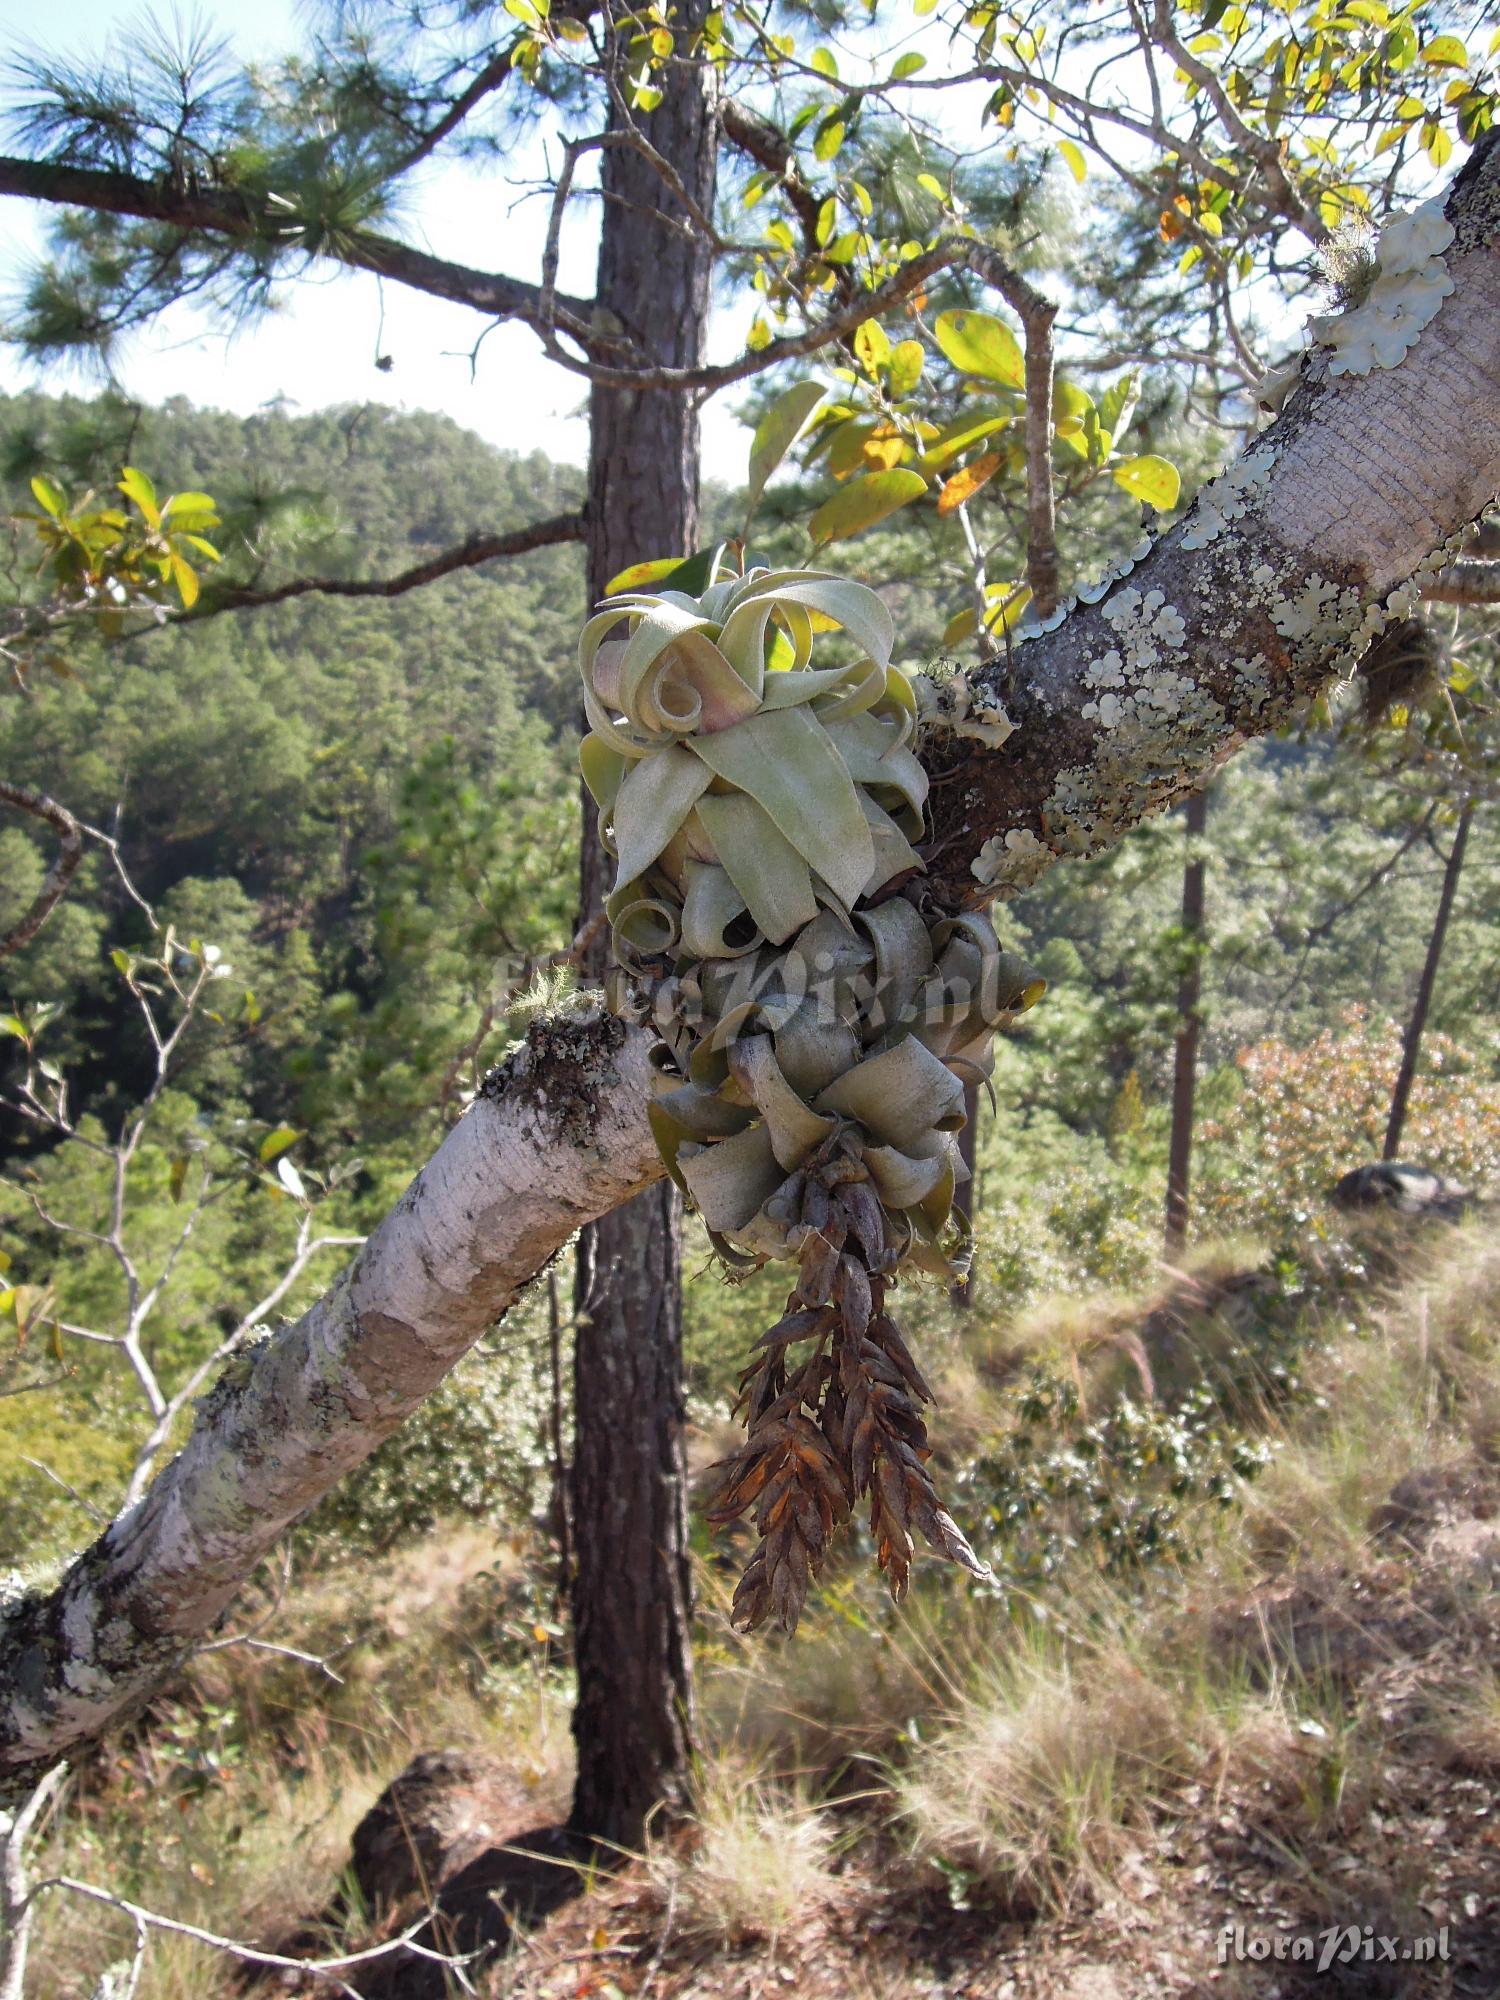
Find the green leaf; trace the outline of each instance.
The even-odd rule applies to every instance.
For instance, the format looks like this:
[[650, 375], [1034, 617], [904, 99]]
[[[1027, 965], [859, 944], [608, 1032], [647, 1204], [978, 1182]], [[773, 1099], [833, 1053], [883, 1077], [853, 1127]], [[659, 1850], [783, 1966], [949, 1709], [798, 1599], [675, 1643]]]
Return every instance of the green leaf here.
[[795, 384], [776, 400], [762, 417], [756, 428], [751, 445], [746, 503], [746, 518], [753, 514], [770, 477], [805, 428], [814, 411], [823, 400], [825, 391], [820, 383], [809, 381]]
[[1146, 454], [1126, 461], [1111, 468], [1113, 478], [1124, 490], [1161, 512], [1168, 511], [1176, 506], [1180, 491], [1180, 476], [1176, 467], [1157, 454]]
[[826, 119], [819, 127], [813, 147], [815, 158], [822, 163], [827, 163], [835, 157], [843, 145], [846, 134], [845, 123], [835, 118]]
[[888, 392], [893, 399], [898, 400], [912, 393], [920, 380], [924, 368], [925, 354], [921, 341], [914, 339], [908, 339], [897, 343], [891, 351], [887, 381]]
[[948, 427], [924, 445], [922, 463], [926, 471], [941, 471], [968, 448], [983, 441], [1010, 422], [1010, 413], [990, 408], [965, 418]]
[[0, 1014], [0, 1032], [25, 1042], [29, 1042], [30, 1038], [25, 1024], [17, 1015], [10, 1013]]
[[131, 971], [132, 962], [129, 954], [122, 948], [117, 947], [112, 949], [110, 955], [111, 961], [120, 975], [128, 977]]
[[926, 66], [926, 56], [916, 51], [910, 51], [900, 57], [892, 67], [889, 80], [895, 82], [902, 81], [914, 75]]
[[125, 467], [118, 485], [119, 489], [136, 506], [153, 530], [160, 526], [161, 516], [153, 484], [145, 474], [132, 467]]
[[931, 172], [924, 172], [917, 175], [917, 185], [924, 191], [940, 202], [946, 202], [948, 197], [944, 185]]
[[1058, 144], [1058, 151], [1068, 166], [1076, 182], [1082, 184], [1087, 176], [1087, 163], [1081, 148], [1072, 140], [1061, 140]]
[[810, 66], [816, 73], [832, 81], [837, 81], [839, 74], [836, 58], [828, 47], [820, 47], [814, 50], [809, 60]]
[[36, 475], [30, 482], [31, 491], [44, 510], [54, 518], [59, 518], [67, 512], [66, 497], [58, 486], [44, 475]]
[[1098, 410], [1100, 423], [1110, 439], [1113, 447], [1117, 448], [1128, 427], [1139, 399], [1142, 376], [1138, 370], [1130, 370], [1115, 381], [1099, 399]]
[[267, 1134], [258, 1148], [258, 1158], [262, 1164], [269, 1164], [304, 1135], [298, 1128], [282, 1125]]
[[970, 606], [957, 613], [948, 621], [943, 633], [943, 645], [949, 646], [958, 644], [972, 636], [977, 628], [978, 618], [976, 609]]
[[716, 580], [724, 559], [726, 545], [721, 543], [698, 551], [677, 563], [663, 578], [663, 587], [695, 597], [700, 596]]
[[935, 324], [936, 338], [944, 354], [960, 372], [1017, 389], [1025, 388], [1024, 356], [1016, 337], [1002, 321], [988, 314], [959, 310], [940, 314]]
[[820, 546], [850, 537], [870, 527], [927, 491], [927, 481], [915, 471], [894, 469], [868, 475], [853, 481], [821, 506], [813, 515], [809, 525], [814, 543]]
[[171, 1158], [169, 1169], [169, 1194], [174, 1205], [180, 1203], [185, 1184], [189, 1163], [188, 1157], [182, 1153]]

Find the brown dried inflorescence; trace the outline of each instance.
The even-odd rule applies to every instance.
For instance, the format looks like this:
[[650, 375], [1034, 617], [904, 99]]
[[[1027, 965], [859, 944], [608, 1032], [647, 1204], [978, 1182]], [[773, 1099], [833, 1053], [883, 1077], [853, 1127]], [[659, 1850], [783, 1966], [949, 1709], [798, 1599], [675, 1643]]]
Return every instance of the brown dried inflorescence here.
[[885, 1302], [899, 1254], [887, 1243], [884, 1211], [849, 1140], [803, 1173], [797, 1226], [799, 1278], [782, 1318], [763, 1336], [741, 1380], [737, 1409], [749, 1427], [745, 1445], [726, 1462], [707, 1517], [714, 1528], [726, 1527], [752, 1510], [760, 1540], [735, 1593], [732, 1616], [738, 1627], [751, 1631], [773, 1617], [791, 1633], [835, 1535], [856, 1504], [867, 1499], [877, 1561], [898, 1601], [907, 1593], [915, 1530], [939, 1553], [981, 1579], [990, 1575], [938, 1498], [929, 1467], [931, 1452], [921, 1408], [934, 1398]]

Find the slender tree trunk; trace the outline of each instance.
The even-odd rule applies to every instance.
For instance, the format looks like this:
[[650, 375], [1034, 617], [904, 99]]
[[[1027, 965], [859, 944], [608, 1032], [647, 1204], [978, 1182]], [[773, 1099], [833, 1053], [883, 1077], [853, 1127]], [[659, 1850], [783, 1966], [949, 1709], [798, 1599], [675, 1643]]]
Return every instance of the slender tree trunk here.
[[[691, 1600], [684, 1455], [679, 1235], [676, 1193], [665, 1183], [582, 1231], [576, 1281], [574, 1508], [577, 1779], [572, 1819], [577, 1831], [627, 1846], [638, 1846], [650, 1811], [683, 1795], [692, 1747]], [[587, 551], [590, 601], [597, 601], [611, 577], [634, 561], [693, 550], [698, 538], [699, 432], [696, 402], [681, 394], [596, 389], [592, 396]], [[658, 364], [696, 365], [704, 358], [712, 270], [707, 245], [663, 224], [662, 214], [685, 223], [686, 213], [642, 154], [619, 146], [601, 154], [603, 202], [597, 301]], [[665, 71], [663, 104], [635, 122], [706, 214], [713, 209], [717, 136], [712, 74], [700, 65]], [[590, 801], [585, 796], [582, 889], [584, 918], [598, 908], [608, 885]]]
[[1166, 1211], [1165, 1252], [1168, 1257], [1180, 1257], [1187, 1239], [1198, 1049], [1200, 1033], [1201, 969], [1206, 868], [1200, 845], [1207, 821], [1207, 794], [1199, 791], [1187, 801], [1184, 815], [1189, 854], [1184, 868], [1181, 919], [1183, 960], [1178, 989], [1178, 1030], [1176, 1035]]
[[1398, 1158], [1410, 1094], [1417, 1067], [1421, 1043], [1444, 947], [1475, 807], [1471, 800], [1462, 809], [1445, 871], [1439, 903], [1414, 1003], [1403, 1040], [1403, 1053], [1391, 1105], [1382, 1156], [1386, 1162]]

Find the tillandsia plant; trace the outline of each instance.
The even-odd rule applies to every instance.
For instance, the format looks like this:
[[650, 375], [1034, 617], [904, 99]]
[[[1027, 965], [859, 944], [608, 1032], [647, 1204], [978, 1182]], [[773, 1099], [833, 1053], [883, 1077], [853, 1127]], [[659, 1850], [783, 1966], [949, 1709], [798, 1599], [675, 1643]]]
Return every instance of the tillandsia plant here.
[[[897, 1599], [907, 1591], [915, 1534], [977, 1576], [988, 1575], [934, 1489], [923, 1409], [933, 1398], [887, 1305], [902, 1270], [955, 1276], [968, 1262], [967, 1226], [954, 1207], [966, 1079], [989, 1079], [995, 1029], [1039, 997], [1044, 983], [1001, 947], [986, 916], [937, 911], [924, 894], [921, 856], [927, 777], [912, 747], [918, 718], [917, 688], [891, 661], [895, 625], [874, 589], [814, 570], [736, 570], [722, 551], [681, 566], [652, 590], [627, 590], [606, 600], [585, 628], [579, 654], [589, 724], [581, 759], [617, 876], [606, 906], [615, 947], [610, 1004], [648, 1020], [659, 1038], [651, 1122], [669, 1173], [700, 1212], [719, 1256], [734, 1270], [788, 1258], [798, 1269], [785, 1314], [761, 1339], [739, 1385], [748, 1438], [723, 1471], [709, 1519], [722, 1527], [752, 1510], [761, 1539], [734, 1596], [734, 1622], [750, 1630], [773, 1614], [791, 1631], [836, 1530], [865, 1499], [879, 1562]], [[813, 667], [814, 635], [842, 630], [846, 663]]]

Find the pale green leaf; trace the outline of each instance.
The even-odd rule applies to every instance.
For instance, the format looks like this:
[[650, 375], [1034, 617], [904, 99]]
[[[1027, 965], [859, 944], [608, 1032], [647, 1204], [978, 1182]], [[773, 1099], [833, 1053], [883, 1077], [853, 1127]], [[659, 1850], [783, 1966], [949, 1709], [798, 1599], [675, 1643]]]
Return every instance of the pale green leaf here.
[[964, 374], [996, 382], [1017, 390], [1025, 387], [1024, 357], [1020, 344], [1009, 327], [992, 315], [961, 310], [942, 313], [935, 322], [935, 332], [940, 348], [954, 366]]
[[803, 431], [825, 394], [822, 384], [810, 381], [795, 384], [777, 399], [762, 417], [755, 431], [750, 451], [746, 509], [747, 518], [754, 512], [768, 480]]

